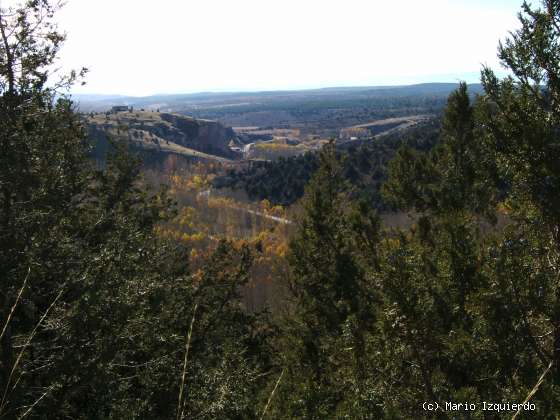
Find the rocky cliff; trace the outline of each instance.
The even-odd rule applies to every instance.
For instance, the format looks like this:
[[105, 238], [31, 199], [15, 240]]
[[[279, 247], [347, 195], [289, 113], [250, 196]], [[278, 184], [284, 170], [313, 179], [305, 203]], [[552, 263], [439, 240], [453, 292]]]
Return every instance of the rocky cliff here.
[[173, 153], [200, 159], [234, 159], [238, 157], [236, 153], [230, 150], [229, 145], [232, 140], [236, 140], [236, 135], [233, 130], [215, 121], [196, 119], [175, 114], [133, 110], [120, 112], [92, 113], [87, 115], [86, 122], [91, 138], [93, 139], [96, 157], [106, 152], [110, 138], [116, 141], [123, 141], [134, 148], [153, 153]]

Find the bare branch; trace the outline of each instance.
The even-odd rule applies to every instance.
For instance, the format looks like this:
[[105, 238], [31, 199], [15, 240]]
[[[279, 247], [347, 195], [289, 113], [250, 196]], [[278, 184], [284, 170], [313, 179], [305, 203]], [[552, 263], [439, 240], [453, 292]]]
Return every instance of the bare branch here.
[[551, 361], [545, 371], [544, 371], [536, 384], [527, 396], [526, 398], [521, 405], [520, 405], [518, 410], [512, 418], [512, 420], [515, 420], [523, 410], [523, 406], [529, 401], [538, 390], [543, 382], [545, 377], [548, 373], [553, 365], [553, 361]]
[[279, 385], [284, 374], [285, 370], [284, 368], [281, 373], [271, 393], [265, 406], [262, 414], [261, 415], [260, 420], [263, 420], [266, 413], [273, 398], [277, 388]]
[[53, 387], [51, 386], [31, 405], [29, 407], [22, 415], [18, 417], [18, 420], [22, 419], [31, 413], [31, 412], [36, 405], [50, 392]]
[[8, 326], [17, 305], [25, 287], [26, 287], [27, 281], [29, 277], [31, 268], [29, 266], [28, 272], [26, 276], [14, 303], [9, 314], [7, 318], [4, 326], [1, 333], [0, 334], [0, 340], [2, 339]]
[[38, 329], [50, 311], [55, 305], [64, 292], [64, 284], [60, 289], [60, 290], [56, 297], [35, 326], [22, 349], [21, 349], [9, 375], [4, 392], [2, 398], [0, 402], [0, 415], [3, 411], [7, 403], [6, 398], [8, 394], [10, 384], [14, 374], [20, 362], [25, 351], [31, 342], [35, 335]]
[[179, 392], [178, 401], [177, 416], [177, 420], [183, 419], [184, 409], [184, 396], [183, 396], [186, 377], [187, 364], [190, 345], [196, 312], [198, 306], [198, 302], [194, 307], [193, 314], [190, 325], [186, 343], [185, 354], [183, 366], [182, 378]]

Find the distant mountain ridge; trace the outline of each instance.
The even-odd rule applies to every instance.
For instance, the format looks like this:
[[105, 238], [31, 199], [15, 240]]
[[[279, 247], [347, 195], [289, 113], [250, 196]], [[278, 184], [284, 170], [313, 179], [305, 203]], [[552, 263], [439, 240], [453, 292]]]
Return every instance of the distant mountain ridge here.
[[[386, 86], [329, 87], [316, 89], [244, 92], [205, 92], [182, 94], [166, 94], [137, 97], [133, 96], [82, 94], [72, 94], [81, 110], [88, 112], [92, 110], [101, 111], [116, 105], [124, 105], [151, 109], [171, 107], [180, 104], [198, 106], [203, 106], [213, 102], [226, 102], [233, 101], [237, 102], [244, 98], [250, 98], [254, 100], [260, 98], [319, 98], [323, 97], [330, 98], [334, 95], [354, 95], [359, 94], [373, 97], [388, 96], [401, 97], [405, 96], [446, 95], [458, 87], [458, 83], [420, 83], [422, 84]], [[482, 93], [482, 84], [472, 84], [468, 86], [472, 93]]]

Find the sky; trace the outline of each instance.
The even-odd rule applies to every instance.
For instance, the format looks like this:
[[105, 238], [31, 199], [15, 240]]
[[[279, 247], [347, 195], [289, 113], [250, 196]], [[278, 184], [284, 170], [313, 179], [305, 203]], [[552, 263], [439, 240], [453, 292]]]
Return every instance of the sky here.
[[77, 93], [118, 94], [139, 96], [210, 91], [243, 91], [295, 89], [340, 86], [392, 85], [431, 82], [477, 81], [482, 64], [501, 69], [496, 54], [498, 42], [519, 25], [516, 16], [522, 0], [182, 0], [69, 0], [58, 16], [59, 26], [69, 36], [61, 52], [60, 67], [64, 69], [87, 67], [89, 71], [85, 86], [73, 89]]

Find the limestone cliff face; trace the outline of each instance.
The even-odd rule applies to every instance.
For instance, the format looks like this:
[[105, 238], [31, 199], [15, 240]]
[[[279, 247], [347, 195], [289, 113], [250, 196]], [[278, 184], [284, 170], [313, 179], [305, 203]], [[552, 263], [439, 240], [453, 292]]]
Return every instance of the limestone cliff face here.
[[132, 147], [152, 153], [172, 153], [188, 155], [195, 158], [208, 158], [214, 157], [234, 159], [238, 156], [229, 149], [229, 143], [236, 138], [235, 131], [215, 121], [201, 120], [175, 114], [140, 111], [118, 112], [93, 114], [88, 117], [86, 122], [89, 128], [90, 137], [95, 140], [96, 148], [102, 147], [109, 137], [116, 140], [125, 141]]
[[233, 157], [229, 145], [230, 141], [236, 137], [234, 131], [230, 128], [225, 127], [216, 121], [202, 120], [195, 119], [174, 114], [170, 114], [162, 113], [160, 119], [169, 124], [162, 124], [158, 125], [158, 129], [162, 131], [163, 137], [173, 139], [174, 142], [182, 146], [190, 148], [206, 153], [226, 157]]

